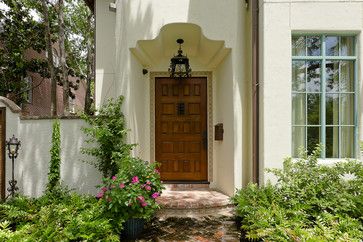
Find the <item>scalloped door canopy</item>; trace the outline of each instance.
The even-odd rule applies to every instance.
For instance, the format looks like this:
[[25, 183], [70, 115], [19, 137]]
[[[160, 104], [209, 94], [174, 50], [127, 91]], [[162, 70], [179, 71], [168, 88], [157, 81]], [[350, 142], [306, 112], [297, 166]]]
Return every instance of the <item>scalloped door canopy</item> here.
[[[162, 26], [159, 34], [155, 39], [149, 40], [141, 40], [137, 41], [136, 47], [130, 49], [132, 53], [136, 56], [142, 65], [146, 67], [151, 67], [161, 65], [162, 62], [163, 66], [169, 62], [171, 57], [177, 53], [178, 47], [176, 40], [180, 38], [184, 39], [183, 49], [183, 53], [187, 55], [190, 58], [192, 70], [193, 68], [193, 64], [201, 68], [210, 69], [214, 69], [223, 59], [229, 52], [230, 48], [225, 48], [225, 41], [221, 40], [211, 40], [204, 36], [202, 32], [201, 27], [195, 24], [187, 23], [173, 23]], [[167, 69], [168, 65], [164, 67]]]

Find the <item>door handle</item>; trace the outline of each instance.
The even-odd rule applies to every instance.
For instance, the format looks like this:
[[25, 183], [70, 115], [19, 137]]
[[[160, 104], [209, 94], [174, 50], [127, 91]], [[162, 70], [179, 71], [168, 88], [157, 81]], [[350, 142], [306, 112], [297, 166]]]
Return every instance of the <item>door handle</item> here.
[[207, 149], [208, 147], [208, 138], [207, 131], [203, 131], [203, 135], [202, 140], [204, 149]]

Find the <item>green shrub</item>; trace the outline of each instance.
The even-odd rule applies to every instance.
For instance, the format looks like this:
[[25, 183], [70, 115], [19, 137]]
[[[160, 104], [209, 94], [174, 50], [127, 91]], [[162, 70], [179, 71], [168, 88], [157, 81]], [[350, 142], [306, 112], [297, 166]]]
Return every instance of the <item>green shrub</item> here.
[[119, 236], [113, 229], [109, 219], [106, 218], [101, 205], [94, 197], [82, 196], [75, 193], [66, 193], [62, 196], [56, 198], [48, 194], [43, 196], [38, 199], [33, 199], [19, 196], [6, 203], [0, 204], [0, 241], [119, 241]]
[[363, 237], [363, 164], [357, 161], [351, 161], [339, 162], [331, 166], [318, 165], [319, 149], [318, 147], [310, 157], [305, 154], [299, 160], [285, 159], [282, 169], [273, 169], [269, 170], [279, 179], [275, 185], [268, 184], [260, 187], [254, 184], [250, 184], [246, 188], [239, 190], [232, 200], [236, 205], [237, 213], [242, 219], [242, 228], [246, 233], [247, 238], [252, 239], [274, 241], [360, 241]]
[[96, 161], [89, 161], [87, 162], [93, 165], [101, 172], [102, 172], [104, 177], [110, 177], [118, 172], [119, 168], [117, 163], [115, 161], [128, 156], [134, 145], [125, 143], [128, 130], [126, 128], [126, 122], [123, 114], [121, 108], [123, 102], [123, 98], [121, 95], [117, 100], [111, 99], [107, 101], [99, 110], [97, 116], [83, 115], [83, 119], [90, 125], [82, 129], [89, 139], [85, 141], [91, 146], [82, 148], [81, 152], [88, 155], [95, 157]]

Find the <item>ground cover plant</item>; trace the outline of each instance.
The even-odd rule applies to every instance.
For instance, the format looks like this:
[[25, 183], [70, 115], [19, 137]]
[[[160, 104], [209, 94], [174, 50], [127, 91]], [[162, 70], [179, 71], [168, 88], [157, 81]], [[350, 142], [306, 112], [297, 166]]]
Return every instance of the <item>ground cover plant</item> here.
[[349, 161], [339, 162], [329, 166], [319, 164], [318, 159], [320, 152], [319, 146], [311, 155], [303, 154], [301, 158], [294, 160], [289, 158], [284, 161], [283, 168], [268, 170], [278, 178], [276, 185], [269, 184], [259, 187], [255, 184], [250, 184], [245, 188], [238, 190], [232, 200], [236, 205], [237, 214], [242, 220], [241, 228], [247, 239], [261, 241], [362, 241], [363, 237], [363, 164], [359, 161]]
[[0, 204], [0, 241], [18, 242], [19, 241], [119, 241], [119, 235], [114, 231], [110, 220], [105, 217], [101, 204], [93, 197], [84, 196], [58, 188], [58, 192], [49, 193], [37, 199], [19, 196], [5, 203]]
[[106, 217], [101, 203], [95, 197], [78, 194], [69, 190], [61, 185], [60, 172], [61, 161], [60, 156], [61, 139], [60, 134], [60, 123], [56, 119], [53, 124], [52, 141], [50, 152], [51, 156], [46, 189], [45, 194], [39, 198], [31, 198], [23, 196], [17, 196], [0, 205], [0, 241], [96, 241], [100, 240], [105, 241], [118, 241], [119, 237], [117, 233], [112, 227], [111, 220]]

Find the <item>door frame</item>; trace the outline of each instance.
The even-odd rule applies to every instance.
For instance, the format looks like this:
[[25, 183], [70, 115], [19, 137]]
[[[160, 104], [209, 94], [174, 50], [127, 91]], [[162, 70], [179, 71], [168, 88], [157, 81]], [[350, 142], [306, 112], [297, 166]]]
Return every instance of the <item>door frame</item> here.
[[3, 151], [0, 155], [2, 157], [2, 161], [0, 163], [0, 199], [3, 200], [5, 199], [5, 192], [6, 184], [5, 186], [6, 180], [5, 182], [6, 162], [6, 147], [5, 143], [6, 139], [6, 107], [0, 107], [0, 110], [2, 114], [3, 121], [1, 126], [3, 127], [3, 131], [1, 136], [0, 137], [1, 140], [0, 145], [3, 144]]
[[[202, 77], [206, 78], [207, 84], [207, 133], [208, 137], [207, 156], [207, 174], [208, 182], [213, 182], [213, 143], [214, 145], [213, 138], [213, 77], [212, 72], [205, 71], [207, 72], [192, 72], [192, 77]], [[155, 150], [156, 152], [155, 144], [156, 140], [155, 139], [156, 136], [155, 133], [156, 132], [155, 127], [155, 79], [159, 77], [168, 77], [171, 75], [167, 72], [150, 72], [150, 133], [150, 157], [151, 161], [155, 161]]]

